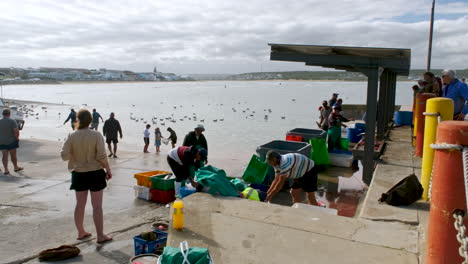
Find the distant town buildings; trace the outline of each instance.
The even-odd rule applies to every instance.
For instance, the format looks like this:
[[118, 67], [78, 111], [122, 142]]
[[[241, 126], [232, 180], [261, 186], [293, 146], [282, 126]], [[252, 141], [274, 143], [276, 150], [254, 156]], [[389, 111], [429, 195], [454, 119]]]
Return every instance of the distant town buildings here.
[[4, 73], [5, 78], [3, 78], [3, 81], [15, 82], [16, 81], [35, 81], [33, 82], [42, 81], [171, 81], [190, 80], [172, 73], [166, 73], [158, 72], [155, 66], [152, 72], [135, 72], [129, 71], [111, 70], [103, 68], [97, 69], [63, 68], [52, 68], [42, 67], [40, 68], [28, 68], [24, 69], [20, 68], [0, 68], [0, 72]]

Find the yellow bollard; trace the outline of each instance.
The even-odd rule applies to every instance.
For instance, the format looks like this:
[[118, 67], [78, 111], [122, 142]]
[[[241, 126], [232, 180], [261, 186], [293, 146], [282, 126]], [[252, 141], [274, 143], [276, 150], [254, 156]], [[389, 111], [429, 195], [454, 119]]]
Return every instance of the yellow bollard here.
[[[438, 115], [426, 115], [425, 118], [424, 139], [423, 150], [422, 164], [421, 183], [424, 190], [423, 195], [423, 199], [428, 200], [429, 187], [431, 179], [432, 169], [433, 169], [434, 151], [429, 145], [435, 143], [436, 139], [436, 134], [438, 123]], [[436, 113], [440, 114], [440, 121], [453, 120], [454, 108], [454, 103], [452, 99], [446, 98], [439, 97], [435, 98], [429, 99], [428, 98], [426, 106], [426, 113]]]
[[415, 148], [416, 144], [417, 126], [418, 119], [418, 115], [417, 115], [419, 108], [419, 99], [417, 95], [416, 96], [414, 100], [415, 104], [413, 108], [413, 129], [412, 144]]

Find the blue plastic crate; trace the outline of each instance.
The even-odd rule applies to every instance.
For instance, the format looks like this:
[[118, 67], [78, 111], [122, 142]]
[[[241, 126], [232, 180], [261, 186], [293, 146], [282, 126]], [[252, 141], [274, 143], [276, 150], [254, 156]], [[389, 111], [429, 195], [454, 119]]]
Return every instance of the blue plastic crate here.
[[181, 198], [183, 198], [188, 196], [196, 192], [196, 189], [188, 189], [185, 187], [181, 187], [180, 190], [179, 195], [180, 193]]
[[153, 230], [153, 234], [154, 232], [158, 238], [154, 241], [147, 241], [143, 239], [142, 239], [140, 235], [134, 237], [134, 248], [135, 256], [142, 254], [152, 254], [157, 250], [162, 247], [164, 247], [167, 241], [167, 236], [169, 235], [165, 232], [158, 230]]

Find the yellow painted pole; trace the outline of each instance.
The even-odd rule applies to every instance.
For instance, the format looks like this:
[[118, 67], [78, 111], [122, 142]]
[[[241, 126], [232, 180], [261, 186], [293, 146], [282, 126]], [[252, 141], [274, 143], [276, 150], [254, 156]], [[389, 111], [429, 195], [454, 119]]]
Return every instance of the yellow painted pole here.
[[[428, 200], [429, 186], [431, 180], [432, 168], [433, 170], [434, 151], [429, 145], [435, 143], [436, 139], [436, 134], [438, 123], [438, 116], [427, 115], [425, 118], [424, 139], [423, 150], [422, 165], [421, 182], [424, 190], [423, 195], [423, 199]], [[426, 109], [426, 113], [436, 113], [440, 114], [441, 121], [453, 120], [454, 108], [454, 103], [452, 99], [446, 98], [438, 97], [427, 100]]]
[[419, 100], [418, 95], [416, 95], [415, 100], [415, 104], [413, 108], [414, 108], [413, 115], [413, 119], [414, 123], [413, 128], [412, 145], [415, 146], [416, 146], [416, 141], [417, 129], [418, 115], [417, 115], [419, 108]]

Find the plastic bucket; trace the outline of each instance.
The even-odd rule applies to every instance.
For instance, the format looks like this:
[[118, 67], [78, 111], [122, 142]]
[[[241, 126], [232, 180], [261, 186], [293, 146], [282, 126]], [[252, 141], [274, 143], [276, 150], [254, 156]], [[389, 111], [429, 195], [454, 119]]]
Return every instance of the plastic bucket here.
[[143, 254], [134, 257], [130, 259], [129, 264], [141, 263], [142, 264], [154, 264], [158, 262], [159, 256], [154, 254]]
[[347, 140], [348, 138], [349, 142], [356, 143], [360, 141], [362, 137], [358, 135], [362, 133], [362, 130], [355, 128], [347, 128]]
[[394, 113], [394, 121], [396, 125], [411, 125], [412, 123], [413, 116], [413, 112], [407, 111], [397, 111], [395, 112]]
[[359, 130], [365, 131], [366, 129], [366, 124], [364, 123], [355, 123], [355, 128], [357, 129], [361, 129]]

